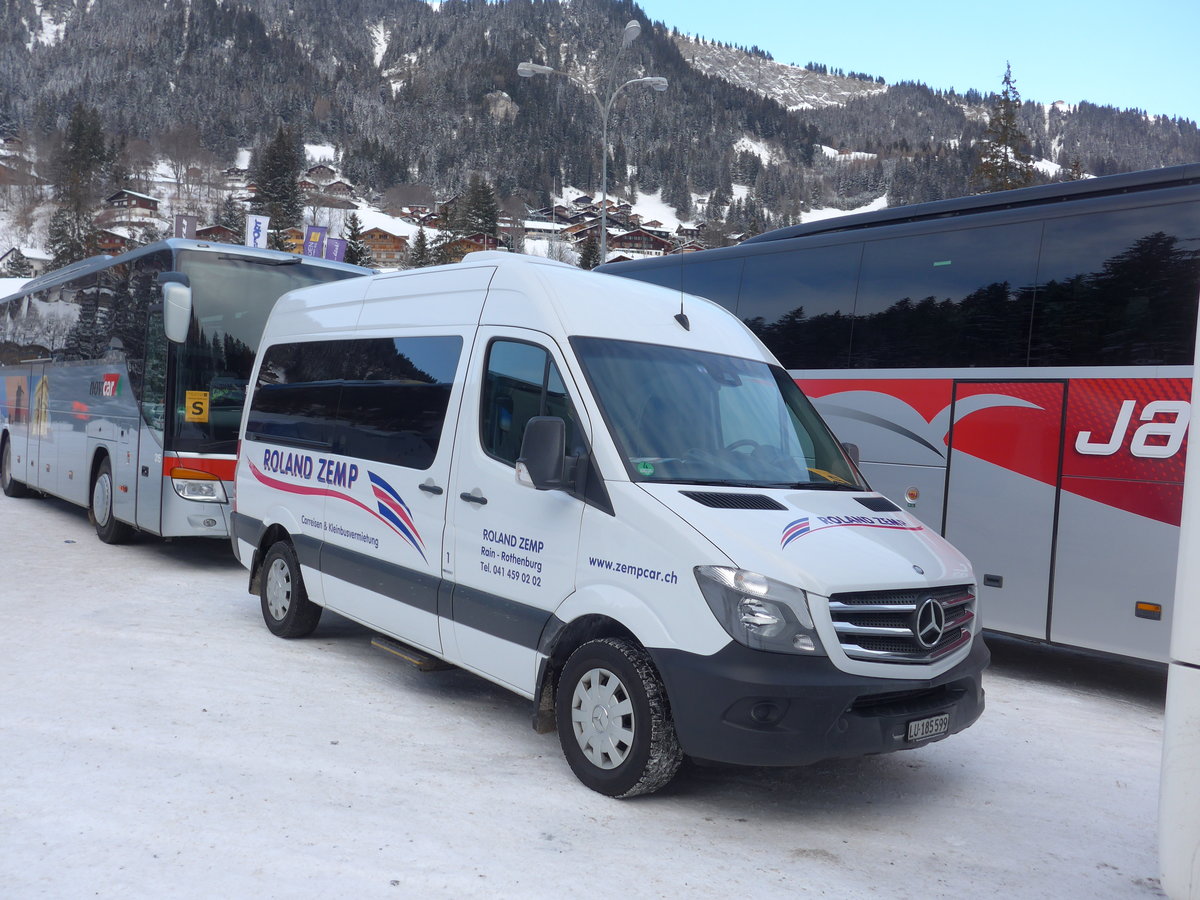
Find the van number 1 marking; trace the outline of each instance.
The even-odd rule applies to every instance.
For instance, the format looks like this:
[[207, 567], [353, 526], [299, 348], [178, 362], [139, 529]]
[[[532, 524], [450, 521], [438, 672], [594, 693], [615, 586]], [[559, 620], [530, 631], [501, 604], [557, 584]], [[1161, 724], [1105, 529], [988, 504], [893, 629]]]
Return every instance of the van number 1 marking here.
[[[1191, 405], [1186, 401], [1154, 401], [1146, 404], [1138, 418], [1147, 423], [1139, 427], [1130, 441], [1130, 454], [1140, 458], [1165, 459], [1174, 456], [1181, 448], [1190, 420]], [[1106, 442], [1092, 442], [1092, 431], [1078, 431], [1075, 443], [1076, 452], [1086, 455], [1110, 456], [1116, 453], [1121, 447], [1136, 406], [1136, 400], [1124, 400], [1122, 404], [1110, 436]], [[1153, 421], [1159, 415], [1175, 417], [1169, 421]], [[1151, 439], [1159, 439], [1152, 444]]]

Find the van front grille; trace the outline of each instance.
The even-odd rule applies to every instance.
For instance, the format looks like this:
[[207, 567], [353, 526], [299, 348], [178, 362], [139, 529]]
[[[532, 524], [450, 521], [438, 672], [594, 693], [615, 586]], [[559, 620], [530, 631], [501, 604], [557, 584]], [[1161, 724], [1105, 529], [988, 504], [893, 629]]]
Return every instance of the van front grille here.
[[976, 615], [976, 599], [971, 586], [963, 585], [938, 588], [835, 594], [830, 597], [829, 611], [843, 651], [850, 658], [877, 662], [925, 664], [938, 660], [970, 642]]

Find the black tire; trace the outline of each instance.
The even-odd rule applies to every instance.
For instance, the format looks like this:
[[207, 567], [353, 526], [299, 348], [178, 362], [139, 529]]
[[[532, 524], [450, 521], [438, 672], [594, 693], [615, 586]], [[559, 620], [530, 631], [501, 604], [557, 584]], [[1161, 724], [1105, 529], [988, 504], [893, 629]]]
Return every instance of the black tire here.
[[603, 638], [583, 644], [569, 658], [560, 677], [555, 702], [558, 733], [563, 752], [574, 774], [585, 786], [610, 797], [626, 798], [658, 791], [673, 778], [684, 757], [677, 738], [664, 686], [647, 652], [639, 646], [621, 638]]
[[135, 530], [129, 525], [116, 519], [114, 509], [114, 484], [110, 459], [104, 455], [97, 469], [92, 486], [89, 516], [101, 541], [110, 544], [121, 544], [130, 540]]
[[276, 636], [290, 639], [306, 637], [316, 629], [322, 613], [322, 607], [309, 600], [296, 554], [290, 542], [281, 540], [270, 547], [263, 561], [260, 577], [261, 608], [264, 620], [269, 630]]
[[26, 485], [13, 476], [12, 465], [11, 440], [4, 439], [0, 448], [0, 488], [6, 496], [13, 498], [19, 498], [27, 496], [29, 491]]

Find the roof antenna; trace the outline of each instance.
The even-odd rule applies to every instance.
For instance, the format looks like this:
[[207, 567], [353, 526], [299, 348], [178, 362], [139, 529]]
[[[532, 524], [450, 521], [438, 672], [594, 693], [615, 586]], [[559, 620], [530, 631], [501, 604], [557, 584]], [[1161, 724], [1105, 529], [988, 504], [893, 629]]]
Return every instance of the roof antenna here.
[[685, 330], [690, 331], [690, 321], [684, 311], [684, 296], [681, 290], [680, 312], [673, 317]]

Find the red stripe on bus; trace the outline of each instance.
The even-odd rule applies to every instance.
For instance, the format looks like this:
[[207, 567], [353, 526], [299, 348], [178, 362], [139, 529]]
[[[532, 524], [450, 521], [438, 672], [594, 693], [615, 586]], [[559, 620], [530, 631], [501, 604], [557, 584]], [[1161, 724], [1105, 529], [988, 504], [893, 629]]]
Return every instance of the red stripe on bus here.
[[163, 475], [169, 477], [172, 469], [179, 467], [193, 469], [213, 474], [224, 481], [233, 481], [235, 473], [236, 459], [228, 459], [205, 457], [179, 456], [164, 456], [163, 463]]

